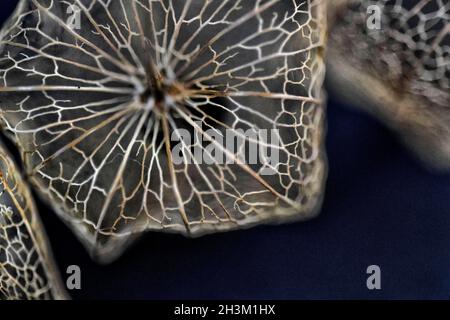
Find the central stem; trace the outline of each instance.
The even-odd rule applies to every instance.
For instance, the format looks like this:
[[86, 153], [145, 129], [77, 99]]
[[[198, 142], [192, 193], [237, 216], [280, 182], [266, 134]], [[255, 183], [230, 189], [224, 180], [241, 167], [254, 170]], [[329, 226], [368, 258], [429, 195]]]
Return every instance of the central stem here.
[[166, 112], [169, 104], [174, 101], [178, 101], [182, 100], [187, 92], [180, 84], [175, 81], [170, 81], [165, 78], [165, 73], [162, 71], [162, 75], [158, 75], [148, 76], [146, 82], [145, 90], [140, 95], [140, 100], [142, 104], [146, 104], [152, 99], [152, 104], [157, 111], [162, 113]]
[[153, 79], [147, 83], [146, 90], [140, 95], [140, 99], [142, 103], [147, 103], [150, 99], [154, 99], [155, 107], [159, 109], [161, 111], [163, 111], [164, 107], [165, 100], [165, 96], [167, 93], [167, 89], [160, 79], [155, 78]]

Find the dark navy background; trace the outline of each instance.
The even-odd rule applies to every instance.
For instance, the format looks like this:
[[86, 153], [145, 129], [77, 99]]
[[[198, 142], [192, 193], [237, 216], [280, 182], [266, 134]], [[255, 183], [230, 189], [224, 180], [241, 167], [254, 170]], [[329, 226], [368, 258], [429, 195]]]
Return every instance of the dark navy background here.
[[[104, 267], [93, 263], [69, 230], [59, 221], [49, 208], [39, 203], [40, 211], [45, 224], [63, 277], [68, 265], [76, 264], [82, 268], [82, 290], [70, 292], [74, 299], [111, 298], [188, 299], [301, 299], [346, 298], [450, 298], [450, 174], [432, 174], [401, 145], [395, 135], [370, 117], [341, 105], [331, 94], [328, 109], [329, 123], [327, 144], [330, 168], [325, 201], [321, 216], [309, 222], [273, 227], [260, 227], [249, 230], [209, 236], [193, 240], [177, 236], [154, 233], [148, 234], [115, 263]], [[366, 267], [373, 264], [380, 265], [382, 272], [382, 291], [369, 291], [366, 287]], [[0, 0], [0, 23], [11, 13], [17, 1]]]

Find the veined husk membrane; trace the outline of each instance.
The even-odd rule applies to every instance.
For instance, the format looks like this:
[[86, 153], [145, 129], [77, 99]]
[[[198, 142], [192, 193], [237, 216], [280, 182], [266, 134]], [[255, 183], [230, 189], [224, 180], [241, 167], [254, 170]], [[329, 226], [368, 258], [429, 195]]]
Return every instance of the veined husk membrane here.
[[58, 272], [55, 266], [49, 245], [30, 193], [11, 157], [2, 145], [0, 145], [0, 300], [66, 299], [66, 294], [60, 281]]
[[[172, 232], [193, 236], [248, 227], [263, 223], [279, 223], [310, 218], [317, 213], [322, 199], [326, 168], [324, 147], [324, 104], [322, 100], [322, 84], [325, 70], [323, 60], [326, 19], [324, 0], [120, 0], [114, 1], [92, 0], [22, 0], [15, 14], [2, 31], [0, 49], [0, 101], [2, 125], [23, 156], [24, 166], [36, 190], [72, 228], [97, 260], [107, 262], [119, 255], [130, 241], [146, 230]], [[220, 141], [233, 134], [245, 142], [245, 147], [226, 149]], [[247, 163], [249, 150], [262, 154], [255, 163]], [[186, 141], [180, 137], [180, 131], [202, 139]], [[271, 133], [268, 140], [261, 139], [264, 129]], [[277, 160], [266, 155], [276, 151]], [[174, 147], [180, 157], [174, 161]], [[194, 156], [200, 150], [201, 160]]]
[[334, 92], [375, 115], [399, 133], [400, 137], [427, 163], [438, 169], [450, 170], [450, 6], [450, 2], [442, 0], [366, 0], [340, 0], [333, 3], [329, 11], [329, 38], [327, 56], [327, 70], [330, 86]]

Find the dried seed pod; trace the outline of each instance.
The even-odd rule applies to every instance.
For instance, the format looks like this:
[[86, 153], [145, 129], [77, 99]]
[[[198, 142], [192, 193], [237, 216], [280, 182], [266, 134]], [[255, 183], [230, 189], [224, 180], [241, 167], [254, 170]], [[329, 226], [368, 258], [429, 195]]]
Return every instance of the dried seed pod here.
[[[0, 51], [0, 104], [3, 125], [24, 156], [25, 167], [35, 187], [75, 231], [97, 259], [107, 261], [117, 256], [134, 237], [146, 230], [173, 232], [191, 236], [248, 227], [262, 223], [278, 223], [309, 218], [317, 213], [322, 198], [326, 169], [323, 146], [324, 126], [324, 107], [322, 99], [322, 84], [324, 75], [323, 50], [325, 31], [325, 1], [321, 0], [119, 0], [115, 1], [93, 0], [23, 0], [14, 16], [3, 30]], [[235, 148], [224, 143], [230, 139]]]
[[334, 4], [329, 10], [330, 36], [328, 52], [328, 62], [329, 82], [334, 91], [377, 116], [401, 134], [403, 140], [425, 160], [437, 168], [450, 169], [450, 5], [449, 1], [433, 0], [386, 0], [376, 1], [346, 0]]
[[0, 300], [51, 299], [63, 299], [67, 297], [60, 281], [59, 276], [54, 264], [50, 248], [47, 241], [45, 233], [38, 216], [29, 190], [22, 180], [19, 172], [13, 161], [2, 145], [0, 145], [0, 272]]

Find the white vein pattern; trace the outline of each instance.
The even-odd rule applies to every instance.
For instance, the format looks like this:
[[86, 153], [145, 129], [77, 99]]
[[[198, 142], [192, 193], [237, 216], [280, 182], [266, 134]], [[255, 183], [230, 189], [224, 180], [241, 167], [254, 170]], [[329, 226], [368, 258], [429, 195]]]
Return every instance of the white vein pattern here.
[[[367, 108], [400, 133], [402, 137], [424, 160], [441, 169], [450, 170], [450, 2], [443, 0], [344, 0], [336, 5], [337, 9], [329, 14], [334, 22], [330, 26], [329, 57], [328, 70], [333, 77], [332, 84], [348, 96], [360, 96], [364, 102], [357, 103]], [[369, 29], [367, 25], [368, 19], [377, 13], [372, 9], [377, 7], [380, 12], [380, 29]]]
[[0, 144], [0, 300], [30, 300], [53, 299], [65, 299], [66, 295], [60, 281], [44, 231], [38, 216], [30, 193], [10, 155], [5, 150]]
[[[192, 236], [247, 227], [262, 223], [277, 223], [309, 218], [317, 212], [322, 197], [326, 168], [323, 146], [324, 124], [324, 105], [321, 92], [324, 74], [323, 52], [325, 31], [325, 2], [321, 0], [46, 0], [23, 0], [12, 18], [2, 31], [0, 49], [0, 116], [3, 127], [21, 152], [27, 173], [37, 190], [76, 232], [96, 258], [106, 261], [118, 255], [134, 237], [146, 230], [174, 232]], [[208, 164], [191, 161], [195, 148], [212, 157], [210, 145], [221, 148], [220, 140], [228, 130], [264, 150], [274, 147], [280, 152], [280, 162], [274, 164], [265, 158], [251, 165], [242, 160], [246, 150], [222, 150], [230, 163], [213, 162]], [[173, 161], [173, 138], [179, 134], [181, 128], [201, 137], [203, 141], [182, 142], [183, 164]], [[277, 146], [243, 137], [240, 130], [249, 130], [258, 136], [262, 129], [275, 131], [280, 142]], [[77, 9], [80, 28], [72, 28]], [[274, 175], [262, 175], [263, 170], [273, 170]]]

